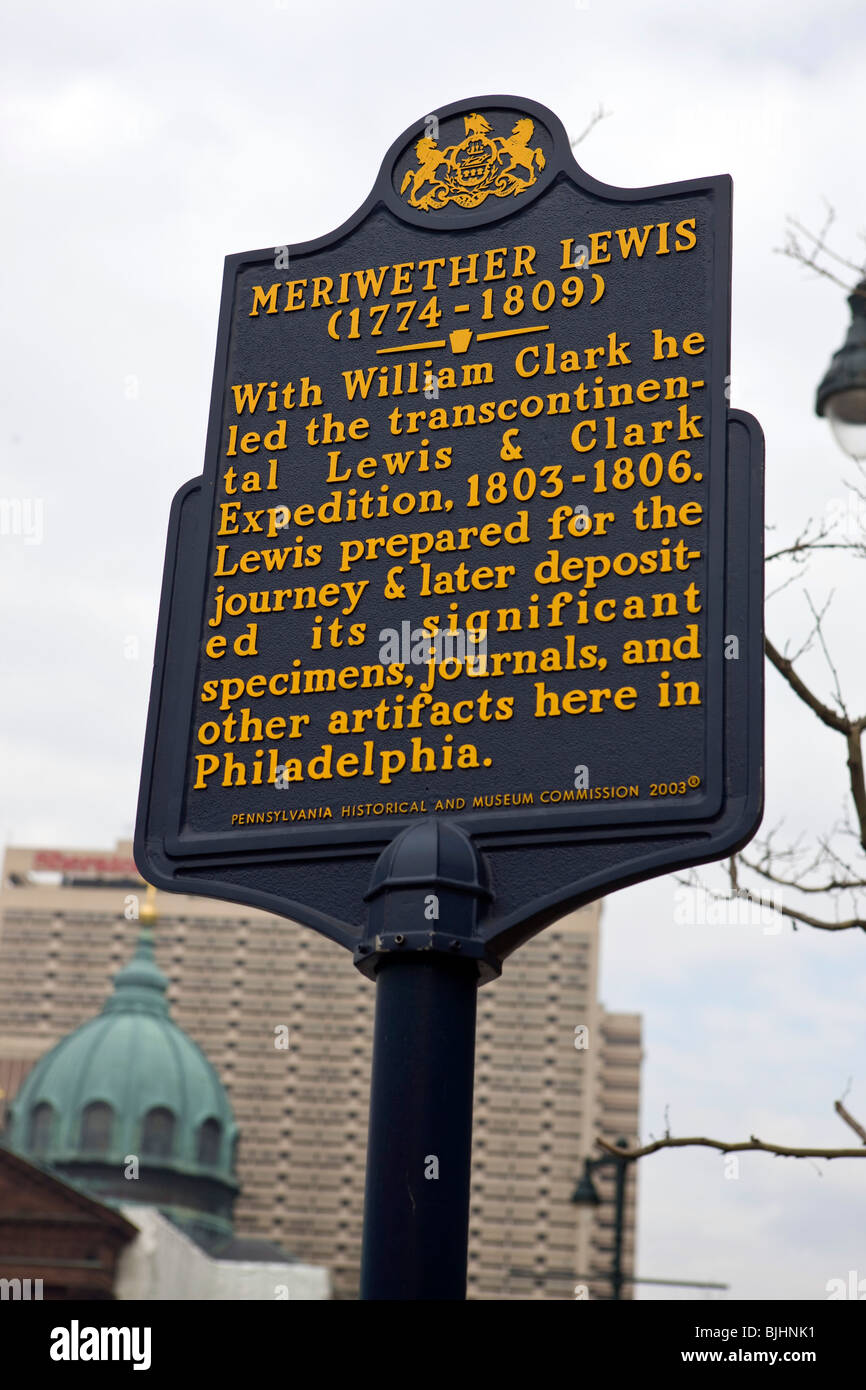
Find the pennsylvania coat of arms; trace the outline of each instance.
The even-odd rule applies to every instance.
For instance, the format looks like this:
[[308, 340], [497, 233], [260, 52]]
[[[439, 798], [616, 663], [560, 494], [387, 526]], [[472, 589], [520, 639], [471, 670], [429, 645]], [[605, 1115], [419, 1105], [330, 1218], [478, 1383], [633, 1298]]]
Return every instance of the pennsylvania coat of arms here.
[[419, 168], [406, 171], [399, 191], [413, 207], [429, 211], [443, 208], [449, 201], [465, 208], [475, 208], [490, 195], [501, 197], [519, 194], [534, 184], [540, 171], [545, 168], [545, 158], [541, 147], [529, 148], [535, 126], [530, 118], [518, 118], [508, 138], [493, 136], [491, 126], [483, 115], [474, 112], [464, 117], [465, 140], [440, 151], [435, 140], [426, 135], [414, 146]]

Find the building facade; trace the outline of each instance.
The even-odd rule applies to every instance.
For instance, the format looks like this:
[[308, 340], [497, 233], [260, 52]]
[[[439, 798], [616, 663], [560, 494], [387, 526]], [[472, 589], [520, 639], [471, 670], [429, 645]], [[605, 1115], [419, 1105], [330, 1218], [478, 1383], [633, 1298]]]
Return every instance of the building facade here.
[[[295, 923], [243, 906], [210, 899], [160, 894], [154, 938], [156, 959], [168, 977], [172, 1015], [208, 1056], [228, 1091], [242, 1138], [236, 1166], [242, 1189], [235, 1208], [235, 1231], [277, 1243], [303, 1261], [331, 1268], [336, 1297], [357, 1298], [375, 986], [354, 970], [345, 950]], [[483, 987], [479, 995], [468, 1297], [497, 1300], [609, 1298], [613, 1235], [613, 1174], [606, 1168], [594, 1176], [603, 1204], [592, 1210], [571, 1204], [585, 1156], [597, 1155], [596, 1137], [638, 1139], [641, 1018], [607, 1012], [597, 999], [600, 905], [593, 904], [549, 927], [507, 961], [501, 979]], [[15, 1095], [30, 1069], [48, 1048], [99, 1010], [110, 978], [128, 956], [144, 894], [128, 843], [107, 851], [8, 848], [5, 856], [0, 907], [0, 1105]], [[632, 1171], [627, 1194], [623, 1269], [633, 1273], [635, 1205]]]

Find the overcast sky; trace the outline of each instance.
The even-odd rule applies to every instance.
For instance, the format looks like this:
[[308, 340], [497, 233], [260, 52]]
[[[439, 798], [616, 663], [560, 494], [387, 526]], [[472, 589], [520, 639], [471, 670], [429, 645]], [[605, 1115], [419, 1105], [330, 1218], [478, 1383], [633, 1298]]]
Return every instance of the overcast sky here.
[[[843, 291], [778, 254], [790, 215], [819, 228], [828, 202], [836, 209], [833, 248], [860, 263], [866, 257], [863, 161], [866, 19], [861, 0], [696, 4], [681, 0], [548, 0], [539, 4], [310, 0], [41, 4], [6, 8], [2, 41], [3, 328], [0, 497], [19, 500], [33, 533], [1, 536], [3, 681], [0, 729], [0, 831], [12, 843], [105, 847], [132, 833], [168, 507], [178, 486], [201, 471], [224, 254], [318, 237], [342, 223], [365, 199], [388, 145], [410, 124], [454, 100], [501, 91], [549, 105], [576, 138], [600, 102], [611, 113], [578, 149], [588, 173], [609, 184], [636, 186], [730, 172], [734, 181], [732, 404], [756, 414], [765, 429], [771, 549], [790, 539], [808, 515], [848, 506], [850, 471], [812, 407], [815, 387], [849, 320]], [[847, 1104], [866, 1123], [866, 941], [861, 934], [678, 923], [675, 882], [666, 878], [609, 898], [604, 915], [603, 996], [608, 1008], [641, 1011], [645, 1028], [643, 1133], [677, 1133], [845, 1146], [854, 1139], [831, 1109], [851, 1081]], [[797, 1161], [746, 1154], [731, 1178], [720, 1155], [690, 1150], [658, 1154], [641, 1163], [638, 1262], [643, 1275], [726, 1281], [740, 1299], [823, 1299], [828, 1279], [866, 1276], [861, 1220], [866, 1163]], [[844, 750], [767, 671], [767, 826], [807, 836], [837, 820], [845, 801]], [[834, 591], [827, 632], [851, 706], [866, 709], [862, 564], [833, 554], [808, 577], [816, 604]], [[769, 603], [768, 631], [778, 645], [802, 632], [809, 613], [796, 585]], [[830, 680], [817, 649], [804, 658], [803, 671], [829, 699]], [[701, 1297], [645, 1287], [640, 1297]]]

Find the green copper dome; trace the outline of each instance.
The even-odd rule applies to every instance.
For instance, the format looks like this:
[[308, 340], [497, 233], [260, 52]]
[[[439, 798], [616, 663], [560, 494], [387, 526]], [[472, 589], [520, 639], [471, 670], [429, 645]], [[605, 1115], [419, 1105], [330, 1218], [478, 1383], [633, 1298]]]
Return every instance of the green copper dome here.
[[233, 1174], [237, 1127], [228, 1097], [217, 1073], [200, 1048], [171, 1019], [165, 994], [168, 982], [154, 959], [151, 931], [144, 928], [133, 958], [115, 975], [113, 991], [99, 1014], [63, 1039], [33, 1067], [12, 1104], [4, 1141], [12, 1150], [61, 1171], [100, 1196], [159, 1205], [183, 1225], [202, 1225], [215, 1233], [231, 1231], [231, 1209], [238, 1187]]

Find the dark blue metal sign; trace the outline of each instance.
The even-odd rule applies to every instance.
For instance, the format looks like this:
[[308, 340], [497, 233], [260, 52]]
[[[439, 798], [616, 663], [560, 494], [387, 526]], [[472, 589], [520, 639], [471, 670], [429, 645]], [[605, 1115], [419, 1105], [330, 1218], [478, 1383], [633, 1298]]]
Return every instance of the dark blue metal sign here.
[[754, 419], [728, 408], [731, 184], [725, 176], [628, 191], [597, 183], [575, 164], [563, 126], [545, 107], [514, 97], [481, 97], [431, 114], [392, 146], [368, 201], [330, 236], [227, 258], [204, 474], [180, 489], [172, 511], [136, 836], [136, 863], [154, 885], [250, 903], [300, 920], [362, 954], [370, 949], [363, 904], [373, 864], [397, 835], [424, 821], [441, 851], [443, 826], [469, 842], [485, 867], [471, 949], [489, 976], [511, 949], [565, 910], [627, 883], [731, 853], [756, 831], [762, 800], [762, 437]]

